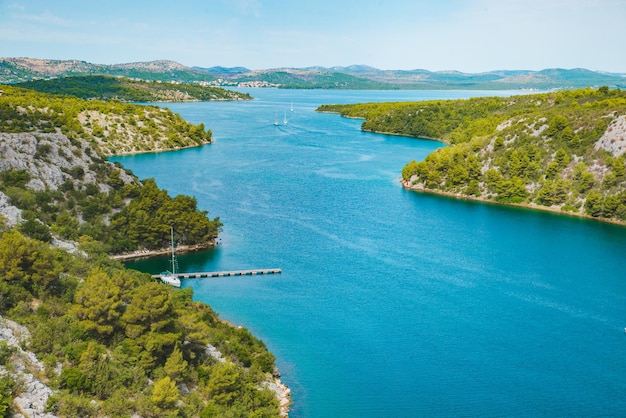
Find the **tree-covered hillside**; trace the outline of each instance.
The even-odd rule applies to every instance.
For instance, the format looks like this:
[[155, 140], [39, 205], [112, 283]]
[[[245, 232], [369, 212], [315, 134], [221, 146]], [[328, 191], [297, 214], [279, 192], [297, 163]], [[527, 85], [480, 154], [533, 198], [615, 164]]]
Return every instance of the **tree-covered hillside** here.
[[[115, 253], [137, 250], [168, 247], [170, 227], [175, 227], [178, 242], [183, 245], [212, 244], [216, 238], [221, 224], [218, 219], [209, 220], [205, 211], [199, 211], [195, 199], [183, 196], [171, 197], [150, 179], [142, 183], [123, 168], [106, 161], [101, 157], [114, 150], [123, 151], [134, 149], [157, 150], [162, 146], [197, 145], [210, 141], [210, 131], [206, 132], [203, 125], [193, 126], [168, 110], [159, 108], [46, 95], [9, 86], [0, 96], [0, 197], [4, 194], [10, 205], [20, 211], [20, 228], [29, 235], [44, 241], [50, 241], [53, 236], [67, 240], [76, 240], [84, 234], [102, 243], [107, 251]], [[168, 135], [160, 144], [158, 135]]]
[[69, 95], [84, 99], [113, 100], [125, 102], [179, 102], [229, 100], [253, 100], [248, 93], [242, 93], [215, 87], [202, 86], [198, 84], [166, 83], [158, 81], [148, 82], [108, 76], [81, 76], [79, 77], [70, 77], [47, 80], [38, 80], [21, 83], [15, 86], [46, 93]]
[[[245, 329], [224, 323], [207, 305], [193, 302], [191, 289], [175, 290], [146, 274], [128, 270], [108, 257], [111, 253], [169, 247], [170, 227], [174, 228], [177, 245], [213, 244], [221, 226], [219, 219], [209, 219], [207, 211], [200, 210], [193, 196], [171, 196], [150, 179], [141, 182], [122, 166], [105, 161], [104, 156], [116, 150], [155, 150], [210, 142], [210, 133], [201, 125], [191, 125], [169, 111], [157, 108], [48, 95], [4, 85], [0, 94], [0, 416], [121, 417], [196, 417], [237, 416], [273, 417], [281, 415], [278, 389], [273, 355]], [[282, 396], [282, 413], [288, 405], [288, 397]], [[136, 141], [151, 142], [137, 146]]]
[[127, 153], [159, 151], [204, 145], [212, 142], [212, 134], [210, 130], [206, 130], [203, 124], [193, 125], [168, 109], [152, 106], [143, 106], [95, 100], [84, 100], [67, 96], [48, 95], [25, 89], [5, 85], [0, 87], [0, 132], [15, 133], [32, 132], [49, 133], [60, 132], [71, 138], [80, 138], [88, 141], [98, 154], [104, 156]]
[[403, 169], [402, 177], [407, 187], [505, 203], [525, 204], [541, 208], [588, 215], [595, 218], [621, 222], [626, 220], [626, 93], [603, 87], [599, 89], [587, 89], [500, 98], [495, 97], [448, 101], [321, 106], [318, 111], [338, 112], [344, 116], [366, 118], [361, 128], [368, 131], [382, 132], [441, 140], [451, 145], [438, 149], [421, 162], [412, 161]]
[[[9, 417], [25, 411], [12, 401], [17, 395], [27, 399], [32, 391], [42, 393], [41, 385], [33, 385], [34, 381], [44, 382], [53, 392], [45, 399], [48, 416], [71, 417], [194, 417], [235, 416], [277, 417], [280, 413], [276, 393], [269, 388], [274, 384], [274, 358], [262, 342], [253, 337], [246, 329], [233, 327], [220, 320], [209, 306], [192, 301], [192, 289], [176, 290], [154, 281], [149, 275], [126, 269], [105, 257], [91, 246], [84, 245], [87, 255], [73, 254], [26, 237], [14, 230], [3, 229], [0, 233], [0, 331], [15, 329], [6, 318], [17, 321], [28, 329], [30, 336], [20, 332], [18, 342], [4, 339], [4, 335], [14, 336], [14, 332], [0, 334], [0, 416]], [[25, 350], [35, 353], [41, 364], [31, 358]], [[42, 411], [37, 412], [34, 416], [44, 416]]]

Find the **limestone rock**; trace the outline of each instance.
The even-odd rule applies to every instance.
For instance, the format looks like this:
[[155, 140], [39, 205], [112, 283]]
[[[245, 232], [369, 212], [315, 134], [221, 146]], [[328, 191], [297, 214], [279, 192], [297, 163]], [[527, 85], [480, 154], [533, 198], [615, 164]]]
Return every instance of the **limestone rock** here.
[[614, 157], [618, 157], [626, 151], [626, 115], [620, 115], [610, 124], [602, 137], [595, 143], [595, 149], [603, 149], [611, 153]]
[[10, 200], [4, 193], [0, 192], [0, 213], [5, 217], [8, 227], [12, 227], [20, 223], [22, 219], [21, 214], [22, 211], [15, 206], [11, 205]]
[[12, 369], [14, 370], [10, 372], [4, 367], [0, 366], [0, 375], [8, 373], [20, 384], [21, 392], [15, 399], [16, 412], [14, 417], [37, 418], [54, 418], [55, 415], [45, 412], [46, 402], [53, 391], [34, 375], [33, 372], [38, 376], [43, 375], [45, 368], [42, 362], [38, 360], [34, 353], [21, 349], [21, 343], [30, 337], [28, 330], [24, 327], [10, 320], [4, 318], [0, 316], [0, 340], [6, 341], [9, 346], [15, 349], [15, 353], [11, 356]]

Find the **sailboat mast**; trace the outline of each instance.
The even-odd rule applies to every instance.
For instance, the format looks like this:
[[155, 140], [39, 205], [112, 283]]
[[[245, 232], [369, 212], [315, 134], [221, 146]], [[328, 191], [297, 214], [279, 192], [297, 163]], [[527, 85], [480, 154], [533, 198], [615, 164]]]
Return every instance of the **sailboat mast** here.
[[173, 227], [171, 227], [171, 253], [172, 273], [175, 274], [176, 274], [176, 268], [175, 253], [174, 240], [174, 236]]

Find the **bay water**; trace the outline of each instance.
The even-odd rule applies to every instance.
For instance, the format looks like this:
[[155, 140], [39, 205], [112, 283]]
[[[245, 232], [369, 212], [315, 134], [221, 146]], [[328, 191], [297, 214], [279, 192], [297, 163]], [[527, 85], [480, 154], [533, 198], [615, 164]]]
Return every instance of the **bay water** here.
[[[201, 148], [114, 158], [143, 179], [151, 177], [171, 194], [194, 195], [200, 208], [225, 223], [216, 249], [179, 257], [180, 271], [214, 271], [281, 267], [280, 275], [183, 280], [183, 287], [192, 287], [195, 299], [209, 304], [226, 320], [245, 327], [267, 344], [293, 397], [291, 417], [534, 416], [624, 416], [626, 410], [626, 227], [524, 209], [471, 202], [403, 190], [399, 182], [401, 169], [409, 160], [420, 160], [443, 144], [433, 141], [360, 132], [361, 121], [313, 112], [320, 104], [460, 98], [513, 92], [419, 91], [347, 91], [249, 89], [255, 101], [164, 104], [192, 123], [203, 123], [214, 132], [215, 143]], [[168, 258], [156, 258], [128, 263], [131, 268], [156, 273], [168, 268]]]

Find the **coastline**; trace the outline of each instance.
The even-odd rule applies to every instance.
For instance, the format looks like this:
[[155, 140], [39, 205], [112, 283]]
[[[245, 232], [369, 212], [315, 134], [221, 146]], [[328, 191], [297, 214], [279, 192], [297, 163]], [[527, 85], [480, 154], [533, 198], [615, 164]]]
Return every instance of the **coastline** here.
[[[171, 254], [171, 248], [162, 248], [155, 250], [149, 250], [145, 249], [126, 253], [110, 255], [109, 257], [114, 260], [123, 261], [166, 255]], [[217, 241], [211, 241], [206, 243], [191, 245], [181, 245], [175, 248], [177, 253], [184, 253], [195, 252], [214, 247], [217, 245]]]
[[489, 204], [514, 207], [551, 213], [595, 221], [626, 227], [626, 222], [613, 219], [600, 218], [580, 213], [565, 211], [559, 208], [523, 203], [511, 203], [499, 202], [494, 200], [481, 197], [469, 196], [462, 194], [442, 191], [409, 184], [406, 180], [400, 179], [402, 186], [407, 190], [417, 192], [437, 195], [450, 198], [470, 201], [474, 201]]
[[103, 154], [105, 158], [111, 157], [122, 156], [136, 155], [140, 154], [159, 153], [174, 151], [178, 151], [187, 149], [203, 147], [203, 146], [210, 145], [214, 143], [214, 139], [211, 139], [211, 141], [200, 144], [196, 144], [185, 146], [178, 147], [174, 148], [166, 148], [147, 150], [139, 150], [119, 153], [111, 154]]
[[[292, 402], [291, 395], [291, 389], [281, 381], [279, 372], [276, 367], [271, 380], [266, 380], [266, 388], [274, 392], [279, 404], [280, 416], [284, 418], [288, 417]], [[112, 260], [125, 261], [136, 259], [148, 258], [156, 256], [169, 255], [171, 251], [170, 247], [156, 250], [143, 250], [109, 256]], [[207, 243], [192, 245], [182, 245], [176, 248], [177, 253], [186, 253], [199, 251], [216, 246], [218, 241], [212, 241]], [[225, 319], [219, 318], [219, 320], [231, 327], [236, 328], [236, 326]], [[221, 358], [221, 353], [217, 352], [219, 354], [218, 358]]]
[[[552, 213], [562, 215], [601, 222], [626, 227], [626, 221], [614, 219], [598, 217], [594, 217], [583, 213], [567, 211], [563, 210], [559, 207], [551, 207], [529, 203], [513, 203], [499, 202], [495, 200], [481, 197], [470, 196], [458, 193], [441, 191], [436, 189], [431, 189], [421, 186], [413, 185], [401, 178], [400, 181], [405, 189], [418, 192], [438, 195], [451, 198], [474, 201], [490, 204], [509, 206]], [[408, 134], [379, 131], [371, 129], [365, 129], [361, 126], [361, 131], [387, 135], [408, 137], [439, 142], [445, 145], [451, 145], [446, 141], [438, 138], [418, 137]], [[363, 116], [352, 116], [342, 115], [339, 111], [319, 110], [315, 111], [321, 113], [337, 114], [343, 117], [351, 119], [359, 119], [368, 120]]]
[[[288, 418], [290, 409], [293, 402], [291, 396], [291, 389], [281, 381], [280, 374], [276, 368], [273, 375], [273, 379], [266, 381], [266, 388], [270, 389], [274, 393], [279, 405], [280, 418]], [[110, 259], [120, 261], [125, 261], [169, 255], [171, 252], [171, 248], [164, 248], [155, 250], [140, 250], [127, 253], [110, 255]], [[211, 248], [217, 246], [217, 240], [213, 240], [205, 243], [192, 245], [181, 245], [176, 248], [176, 253], [186, 253], [195, 252]], [[146, 151], [139, 151], [110, 155], [109, 156], [142, 154], [147, 153], [158, 153], [200, 147], [212, 144], [215, 140], [211, 138], [211, 141], [206, 143], [170, 149], [162, 149]], [[236, 327], [225, 319], [220, 319], [232, 327]]]
[[[370, 129], [365, 129], [361, 127], [361, 131], [364, 132], [380, 134], [392, 136], [406, 137], [411, 138], [427, 140], [439, 142], [445, 145], [449, 145], [449, 143], [443, 140], [438, 138], [434, 138], [423, 136], [416, 136], [409, 134], [404, 134], [393, 132], [378, 131]], [[343, 115], [339, 112], [335, 111], [317, 110], [315, 111], [319, 113], [331, 114], [335, 114], [348, 119], [360, 119], [366, 121], [367, 119], [361, 116], [353, 116]]]

